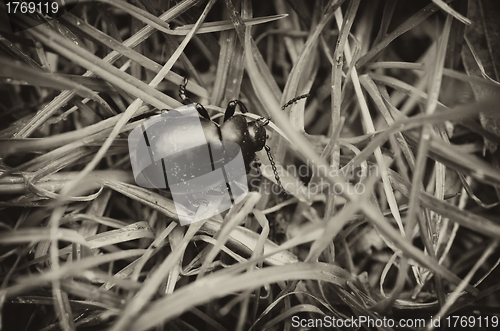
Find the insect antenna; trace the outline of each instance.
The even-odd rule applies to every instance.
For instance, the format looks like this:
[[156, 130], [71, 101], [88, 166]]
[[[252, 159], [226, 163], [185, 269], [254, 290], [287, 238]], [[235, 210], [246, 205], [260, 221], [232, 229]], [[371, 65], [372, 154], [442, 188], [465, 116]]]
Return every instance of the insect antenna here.
[[307, 93], [296, 97], [292, 99], [286, 103], [281, 107], [281, 110], [284, 110], [289, 106], [302, 99], [309, 97], [310, 95], [311, 94]]
[[[279, 186], [285, 197], [287, 196], [287, 194], [281, 182], [275, 162], [273, 156], [272, 156], [270, 147], [268, 145], [264, 145], [266, 146], [264, 147], [271, 165], [273, 170], [276, 181]], [[287, 107], [300, 100], [308, 97], [311, 95], [308, 93], [296, 97], [284, 104], [281, 108], [281, 110], [285, 110]], [[261, 124], [264, 126], [268, 125], [271, 119], [270, 117], [267, 119], [263, 117], [258, 120], [262, 120], [265, 121]]]
[[264, 147], [271, 165], [273, 170], [276, 181], [279, 186], [285, 197], [287, 196], [287, 194], [281, 182], [278, 172], [273, 156], [272, 156], [270, 147], [268, 145], [264, 145], [266, 146]]

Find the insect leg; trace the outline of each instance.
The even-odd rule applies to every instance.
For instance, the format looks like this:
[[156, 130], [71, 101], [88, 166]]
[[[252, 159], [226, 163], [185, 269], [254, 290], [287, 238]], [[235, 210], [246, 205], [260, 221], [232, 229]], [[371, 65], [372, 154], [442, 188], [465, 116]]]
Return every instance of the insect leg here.
[[229, 102], [225, 112], [224, 118], [224, 122], [233, 116], [235, 112], [236, 108], [236, 106], [239, 106], [242, 113], [244, 113], [249, 112], [244, 104], [244, 103], [239, 100], [233, 100]]
[[208, 112], [204, 106], [198, 103], [194, 103], [199, 114], [203, 117], [209, 120], [210, 120], [210, 114], [209, 116]]
[[194, 102], [189, 99], [186, 95], [186, 87], [188, 83], [188, 79], [184, 77], [184, 82], [179, 87], [179, 96], [184, 104], [189, 104], [194, 103], [199, 114], [203, 117], [209, 120], [210, 120], [210, 117], [207, 111], [203, 105]]
[[188, 79], [186, 78], [184, 78], [183, 85], [182, 83], [179, 87], [179, 96], [183, 103], [186, 104], [192, 103], [192, 102], [186, 95], [186, 87], [188, 83]]

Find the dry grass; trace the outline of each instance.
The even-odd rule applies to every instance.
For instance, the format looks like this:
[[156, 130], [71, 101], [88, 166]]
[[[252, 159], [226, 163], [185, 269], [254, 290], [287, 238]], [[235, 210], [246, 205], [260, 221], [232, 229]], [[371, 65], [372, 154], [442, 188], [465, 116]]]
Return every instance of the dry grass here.
[[[1, 277], [0, 300], [3, 330], [295, 330], [294, 316], [306, 319], [363, 317], [426, 320], [453, 315], [475, 318], [474, 330], [499, 320], [498, 269], [500, 160], [497, 146], [500, 141], [498, 53], [497, 19], [493, 1], [466, 0], [372, 1], [349, 0], [203, 1], [120, 1], [83, 2], [59, 19], [15, 33], [0, 31], [0, 126], [0, 243]], [[227, 212], [188, 226], [180, 226], [170, 192], [137, 187], [132, 174], [126, 136], [156, 109], [172, 109], [181, 105], [177, 92], [185, 76], [190, 97], [206, 106], [213, 117], [223, 111], [229, 100], [240, 99], [248, 106], [248, 119], [271, 116], [268, 142], [289, 196], [271, 193], [276, 181], [265, 152], [258, 152], [264, 174], [250, 173], [252, 193]], [[283, 103], [307, 92], [310, 96], [282, 110]], [[304, 327], [306, 331], [332, 328]], [[378, 329], [365, 323], [364, 329]]]

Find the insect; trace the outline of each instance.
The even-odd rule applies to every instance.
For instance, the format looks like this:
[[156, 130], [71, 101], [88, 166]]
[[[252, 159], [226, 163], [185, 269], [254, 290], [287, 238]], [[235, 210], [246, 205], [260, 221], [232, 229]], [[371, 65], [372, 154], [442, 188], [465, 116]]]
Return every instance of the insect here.
[[[189, 214], [196, 213], [196, 220], [209, 217], [228, 209], [232, 205], [242, 200], [248, 192], [247, 175], [254, 165], [258, 167], [260, 163], [256, 156], [256, 152], [265, 149], [271, 164], [277, 183], [285, 194], [270, 148], [266, 143], [268, 137], [265, 127], [270, 123], [270, 119], [262, 117], [248, 122], [244, 115], [235, 113], [238, 108], [243, 114], [247, 112], [246, 106], [239, 100], [230, 101], [225, 111], [223, 121], [220, 125], [211, 119], [207, 111], [201, 104], [191, 102], [185, 93], [187, 79], [179, 88], [179, 96], [186, 105], [172, 110], [164, 110], [159, 114], [148, 119], [131, 131], [128, 138], [131, 162], [135, 180], [138, 185], [146, 188], [169, 189], [177, 208], [187, 208]], [[302, 98], [307, 96], [301, 96], [290, 101], [283, 108]], [[193, 219], [185, 218], [184, 224], [190, 223]]]
[[[265, 128], [270, 122], [270, 118], [266, 118], [262, 117], [257, 120], [247, 122], [244, 115], [235, 114], [237, 106], [243, 114], [249, 112], [243, 102], [239, 100], [233, 100], [229, 102], [224, 115], [223, 123], [219, 126], [211, 120], [207, 111], [201, 104], [195, 103], [197, 109], [202, 119], [202, 124], [208, 142], [212, 141], [207, 138], [217, 141], [233, 142], [239, 145], [243, 154], [243, 157], [247, 174], [250, 172], [252, 165], [260, 166], [260, 162], [256, 157], [256, 153], [264, 148], [271, 164], [275, 177], [277, 183], [282, 191], [286, 196], [286, 192], [283, 187], [269, 146], [266, 143], [268, 136]], [[184, 103], [192, 103], [186, 95], [187, 78], [180, 86], [179, 96]], [[293, 99], [283, 105], [282, 110], [299, 100], [308, 97], [310, 94], [304, 94]], [[218, 126], [218, 137], [215, 132]]]
[[[202, 127], [207, 138], [207, 143], [218, 141], [232, 142], [240, 146], [242, 152], [245, 165], [246, 173], [250, 172], [252, 163], [256, 161], [256, 152], [262, 150], [265, 146], [267, 138], [267, 134], [264, 127], [269, 124], [269, 120], [262, 118], [248, 123], [243, 115], [235, 114], [237, 107], [243, 113], [248, 112], [244, 103], [239, 100], [233, 100], [229, 102], [225, 112], [223, 122], [220, 126], [211, 119], [206, 109], [200, 104], [194, 103], [201, 117]], [[185, 92], [186, 81], [180, 88], [180, 96], [184, 103], [192, 102], [186, 97]]]

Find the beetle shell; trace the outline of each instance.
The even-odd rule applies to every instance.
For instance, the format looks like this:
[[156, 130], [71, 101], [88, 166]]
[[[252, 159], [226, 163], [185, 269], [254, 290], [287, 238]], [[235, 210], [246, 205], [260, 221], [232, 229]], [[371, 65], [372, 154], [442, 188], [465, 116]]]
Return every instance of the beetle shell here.
[[242, 201], [248, 192], [247, 174], [249, 169], [248, 163], [255, 158], [255, 152], [250, 148], [253, 144], [248, 129], [248, 124], [243, 116], [232, 118], [234, 113], [228, 112], [228, 120], [220, 126], [207, 117], [209, 113], [200, 111], [199, 105], [187, 105], [150, 118], [132, 130], [128, 139], [131, 164], [136, 183], [140, 186], [148, 188], [169, 189], [181, 225], [192, 223], [220, 213], [228, 209], [233, 205]]
[[[234, 109], [226, 112], [227, 118], [221, 126], [211, 120], [199, 115], [196, 111], [196, 105], [188, 105], [151, 118], [144, 123], [142, 130], [137, 131], [134, 135], [145, 141], [146, 146], [140, 148], [134, 147], [140, 151], [134, 154], [133, 163], [138, 164], [138, 169], [134, 169], [134, 175], [144, 187], [169, 188], [173, 185], [181, 184], [182, 188], [177, 188], [177, 192], [189, 194], [198, 192], [197, 183], [190, 187], [189, 181], [202, 177], [228, 165], [241, 153], [243, 163], [237, 166], [231, 163], [231, 171], [246, 174], [250, 172], [252, 163], [256, 158], [255, 152], [262, 149], [266, 140], [266, 130], [259, 121], [247, 122], [245, 117], [241, 115], [234, 115]], [[213, 176], [208, 176], [203, 184], [204, 188], [217, 191], [226, 185], [224, 178]]]
[[[158, 160], [144, 169], [144, 174], [147, 180], [154, 186], [158, 188], [168, 188], [173, 185], [187, 182], [192, 179], [203, 176], [222, 166], [226, 158], [224, 147], [221, 142], [219, 128], [214, 122], [201, 118], [186, 117], [175, 118], [175, 125], [166, 126], [166, 122], [159, 120], [147, 128], [148, 140], [156, 141], [151, 151], [152, 160]], [[164, 169], [164, 173], [169, 178], [165, 182], [164, 187], [157, 187], [158, 177], [154, 169], [159, 166]], [[213, 177], [211, 181], [205, 183], [207, 189], [214, 189], [226, 184], [222, 179]], [[183, 193], [192, 193], [197, 191], [196, 187], [190, 188], [188, 184], [183, 190]], [[202, 129], [202, 137], [198, 131], [200, 122]]]

